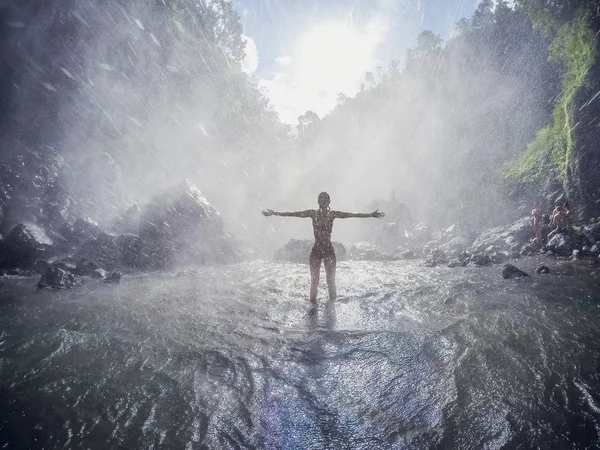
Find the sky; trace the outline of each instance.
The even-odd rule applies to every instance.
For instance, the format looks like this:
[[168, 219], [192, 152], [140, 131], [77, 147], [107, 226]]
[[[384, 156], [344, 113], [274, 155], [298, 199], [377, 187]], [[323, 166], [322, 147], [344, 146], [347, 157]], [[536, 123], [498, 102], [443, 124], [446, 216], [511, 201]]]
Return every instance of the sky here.
[[455, 22], [462, 18], [470, 16], [480, 0], [232, 0], [242, 20], [246, 42], [246, 57], [243, 63], [243, 69], [267, 96], [282, 121], [289, 124], [296, 124], [298, 116], [310, 109], [322, 117], [334, 108], [339, 92], [353, 97], [361, 88], [366, 72], [372, 72], [376, 79], [387, 70], [392, 59], [403, 63], [408, 48], [415, 45], [418, 34], [424, 30], [432, 30], [445, 40], [453, 36]]

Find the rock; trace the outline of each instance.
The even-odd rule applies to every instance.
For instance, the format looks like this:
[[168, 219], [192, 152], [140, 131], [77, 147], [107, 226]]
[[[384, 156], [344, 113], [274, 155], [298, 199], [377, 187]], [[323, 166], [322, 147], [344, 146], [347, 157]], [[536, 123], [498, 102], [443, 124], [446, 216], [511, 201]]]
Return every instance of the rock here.
[[119, 284], [121, 280], [122, 276], [121, 272], [115, 271], [116, 272], [112, 272], [106, 277], [105, 281], [106, 283], [110, 283]]
[[582, 233], [587, 237], [590, 242], [596, 242], [600, 241], [600, 221], [597, 222], [583, 227], [582, 228]]
[[497, 227], [480, 234], [475, 240], [469, 250], [470, 253], [474, 254], [482, 252], [489, 246], [496, 246], [499, 250], [506, 251], [513, 251], [520, 248], [534, 238], [533, 230], [530, 217], [525, 217], [510, 225]]
[[448, 263], [448, 258], [442, 250], [436, 249], [430, 252], [427, 256], [425, 260], [425, 266], [428, 267], [435, 267], [435, 266]]
[[193, 264], [214, 262], [225, 263], [238, 261], [240, 257], [233, 246], [231, 238], [224, 232], [222, 219], [214, 207], [203, 197], [198, 188], [186, 179], [174, 188], [153, 198], [150, 203], [143, 208], [138, 233], [141, 244], [140, 252], [150, 268], [163, 268], [179, 264]]
[[504, 279], [515, 278], [524, 277], [528, 277], [530, 276], [526, 273], [522, 271], [513, 265], [509, 264], [507, 264], [503, 267], [502, 274], [502, 275]]
[[416, 257], [415, 253], [411, 250], [407, 250], [403, 249], [405, 250], [397, 251], [396, 255], [401, 259], [405, 259], [406, 260], [411, 259], [415, 259]]
[[104, 269], [100, 268], [99, 268], [92, 271], [91, 276], [92, 278], [97, 279], [106, 279], [107, 277], [107, 273]]
[[[273, 261], [285, 261], [299, 263], [308, 263], [310, 254], [314, 244], [313, 240], [303, 239], [291, 239], [287, 244], [282, 247], [277, 249], [273, 257]], [[346, 248], [341, 244], [337, 242], [332, 242], [337, 260], [340, 261], [346, 259]]]
[[113, 269], [119, 267], [121, 263], [122, 251], [117, 241], [117, 237], [115, 235], [105, 232], [100, 232], [99, 234], [85, 242], [76, 253], [76, 258], [92, 260], [102, 267]]
[[38, 284], [39, 289], [47, 288], [62, 289], [75, 287], [80, 285], [84, 282], [80, 277], [70, 272], [55, 266], [51, 266], [41, 278]]
[[550, 269], [547, 266], [543, 265], [541, 266], [540, 266], [536, 269], [536, 273], [541, 274], [546, 274], [550, 273]]
[[489, 255], [490, 261], [494, 264], [501, 264], [505, 262], [509, 259], [509, 256], [504, 252], [494, 252]]
[[442, 232], [442, 240], [445, 242], [449, 242], [455, 239], [460, 238], [464, 242], [468, 242], [465, 246], [465, 248], [472, 244], [476, 237], [477, 237], [477, 233], [470, 225], [462, 223], [457, 223], [459, 224], [454, 224], [447, 228]]
[[445, 253], [449, 258], [457, 257], [462, 253], [470, 246], [473, 241], [471, 239], [460, 236], [453, 238], [449, 241], [439, 247], [439, 249]]
[[90, 276], [96, 270], [101, 267], [95, 262], [91, 260], [85, 258], [81, 258], [78, 262], [74, 271], [75, 274], [82, 276]]
[[[76, 219], [71, 228], [71, 236], [63, 236], [68, 239], [72, 240], [76, 243], [80, 244], [86, 241], [94, 238], [103, 232], [98, 223], [87, 217]], [[61, 231], [65, 231], [63, 228]]]
[[452, 258], [454, 259], [450, 259], [447, 265], [447, 267], [451, 268], [460, 267], [462, 266], [463, 268], [466, 264], [466, 261], [462, 260], [458, 258]]
[[472, 265], [480, 267], [484, 266], [488, 266], [492, 264], [492, 262], [491, 258], [487, 255], [483, 253], [479, 253], [471, 256], [469, 260], [469, 264]]
[[537, 244], [531, 243], [526, 243], [521, 249], [519, 253], [520, 256], [529, 256], [533, 255], [538, 252], [540, 248]]
[[373, 245], [365, 242], [361, 242], [350, 247], [349, 255], [349, 259], [357, 260], [362, 261], [389, 261], [396, 260], [400, 259], [400, 255], [381, 252]]
[[5, 267], [18, 267], [26, 269], [33, 269], [36, 261], [51, 256], [54, 251], [53, 242], [48, 236], [43, 229], [36, 225], [31, 223], [21, 223], [14, 227], [0, 245], [0, 266]]
[[120, 253], [120, 259], [124, 265], [134, 268], [142, 268], [151, 266], [147, 255], [143, 253], [143, 244], [139, 236], [132, 234], [123, 234], [117, 237], [117, 243]]
[[597, 242], [591, 246], [589, 250], [590, 253], [595, 254], [600, 254], [600, 242]]
[[584, 254], [581, 250], [576, 249], [572, 251], [572, 255], [571, 255], [573, 259], [577, 259], [581, 258]]
[[422, 244], [427, 242], [432, 239], [432, 231], [429, 225], [425, 223], [420, 223], [414, 226], [411, 233], [414, 241], [418, 244]]

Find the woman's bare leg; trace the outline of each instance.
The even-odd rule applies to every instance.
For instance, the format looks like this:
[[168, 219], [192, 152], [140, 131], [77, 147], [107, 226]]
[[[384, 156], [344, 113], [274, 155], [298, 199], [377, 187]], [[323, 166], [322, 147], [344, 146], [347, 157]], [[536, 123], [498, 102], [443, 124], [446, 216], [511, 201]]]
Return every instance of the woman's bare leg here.
[[336, 270], [336, 259], [335, 254], [334, 256], [325, 258], [324, 263], [326, 274], [326, 279], [329, 292], [329, 299], [331, 300], [335, 299], [337, 295], [336, 290], [335, 276]]
[[321, 259], [311, 255], [309, 259], [310, 271], [311, 276], [310, 297], [310, 301], [315, 302], [317, 297], [318, 286], [320, 275]]

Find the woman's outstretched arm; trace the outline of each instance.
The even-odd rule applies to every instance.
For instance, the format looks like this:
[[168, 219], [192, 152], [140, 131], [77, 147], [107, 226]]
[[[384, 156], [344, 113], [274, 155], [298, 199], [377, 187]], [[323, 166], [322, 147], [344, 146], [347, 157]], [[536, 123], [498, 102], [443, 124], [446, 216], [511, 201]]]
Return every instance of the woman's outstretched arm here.
[[262, 214], [267, 217], [273, 215], [278, 216], [289, 217], [312, 218], [316, 212], [313, 210], [308, 210], [292, 212], [276, 212], [272, 210], [268, 209], [266, 211], [262, 211]]
[[333, 211], [334, 218], [380, 218], [385, 216], [385, 213], [376, 210], [371, 213], [354, 213], [338, 211]]

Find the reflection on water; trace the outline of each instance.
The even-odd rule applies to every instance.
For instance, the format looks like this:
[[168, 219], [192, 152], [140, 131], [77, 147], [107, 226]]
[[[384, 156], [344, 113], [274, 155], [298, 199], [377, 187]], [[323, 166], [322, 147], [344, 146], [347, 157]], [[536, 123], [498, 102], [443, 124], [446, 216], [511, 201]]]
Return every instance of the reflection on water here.
[[325, 303], [324, 307], [321, 312], [321, 317], [319, 318], [319, 302], [309, 302], [307, 313], [307, 328], [310, 330], [315, 330], [320, 328], [329, 330], [333, 330], [336, 325], [336, 299], [328, 299]]
[[600, 270], [580, 262], [550, 262], [552, 275], [538, 276], [533, 272], [539, 260], [519, 260], [519, 267], [533, 275], [529, 280], [503, 280], [499, 268], [425, 268], [418, 262], [341, 262], [338, 267], [339, 299], [308, 303], [309, 276], [306, 265], [257, 262], [127, 278], [117, 287], [89, 280], [80, 289], [56, 292], [35, 290], [36, 279], [5, 279], [0, 293], [0, 448], [287, 448], [291, 449], [456, 448], [580, 448], [598, 445], [600, 424]]

